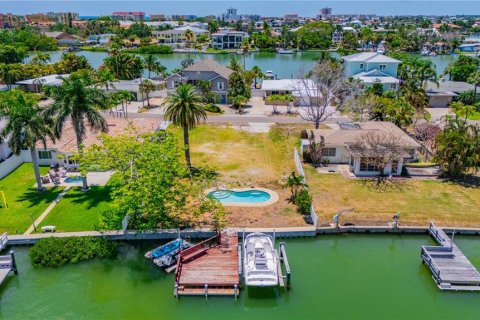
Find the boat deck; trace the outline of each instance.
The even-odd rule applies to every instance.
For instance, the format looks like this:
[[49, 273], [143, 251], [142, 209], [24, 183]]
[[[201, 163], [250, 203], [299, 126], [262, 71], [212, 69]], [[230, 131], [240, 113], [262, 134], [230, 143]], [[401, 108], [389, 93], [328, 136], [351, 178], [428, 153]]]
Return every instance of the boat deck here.
[[423, 261], [427, 264], [438, 287], [442, 290], [469, 291], [480, 291], [480, 274], [477, 270], [463, 253], [453, 242], [442, 229], [436, 227], [432, 222], [428, 231], [440, 246], [422, 246], [421, 253]]
[[217, 235], [217, 236], [204, 241], [180, 253], [177, 266], [175, 292], [175, 296], [186, 295], [232, 295], [237, 296], [240, 284], [238, 260], [238, 240], [237, 236], [223, 236]]
[[17, 269], [14, 255], [13, 251], [8, 255], [0, 255], [0, 285], [6, 280], [9, 273], [13, 271], [16, 275], [17, 273]]

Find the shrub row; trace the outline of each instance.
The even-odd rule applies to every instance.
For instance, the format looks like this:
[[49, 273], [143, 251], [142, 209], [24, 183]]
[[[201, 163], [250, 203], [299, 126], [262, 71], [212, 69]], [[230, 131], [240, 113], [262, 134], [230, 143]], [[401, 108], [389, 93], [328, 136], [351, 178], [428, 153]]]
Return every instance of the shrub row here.
[[91, 237], [52, 237], [48, 238], [40, 239], [31, 249], [29, 253], [32, 265], [36, 267], [58, 267], [67, 264], [77, 263], [79, 262], [96, 258], [102, 258], [114, 256], [117, 252], [117, 248], [116, 244], [103, 238]]

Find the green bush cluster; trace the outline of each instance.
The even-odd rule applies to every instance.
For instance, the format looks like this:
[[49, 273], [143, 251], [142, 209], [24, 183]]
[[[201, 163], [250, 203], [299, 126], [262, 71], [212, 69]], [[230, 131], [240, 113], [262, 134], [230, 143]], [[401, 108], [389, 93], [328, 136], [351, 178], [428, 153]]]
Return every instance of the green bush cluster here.
[[31, 249], [29, 253], [32, 265], [36, 267], [58, 267], [67, 264], [77, 263], [79, 262], [96, 258], [102, 258], [114, 256], [117, 252], [117, 248], [116, 244], [103, 238], [91, 237], [52, 237], [48, 238], [40, 239]]
[[308, 190], [309, 189], [302, 189], [297, 195], [294, 200], [295, 204], [296, 205], [298, 210], [301, 214], [306, 215], [310, 214], [310, 209], [312, 202], [312, 198]]
[[223, 110], [221, 108], [214, 104], [207, 104], [204, 106], [204, 110], [213, 113], [223, 113]]

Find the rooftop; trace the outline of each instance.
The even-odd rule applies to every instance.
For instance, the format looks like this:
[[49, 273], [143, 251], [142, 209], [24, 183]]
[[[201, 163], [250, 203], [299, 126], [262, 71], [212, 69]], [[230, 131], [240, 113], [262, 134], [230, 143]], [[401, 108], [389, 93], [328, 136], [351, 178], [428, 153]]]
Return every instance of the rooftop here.
[[[442, 80], [438, 82], [438, 85], [432, 82], [428, 82], [426, 90], [427, 94], [436, 93], [449, 93], [454, 95], [465, 92], [465, 91], [474, 90], [474, 86], [471, 84], [466, 82], [458, 81]], [[480, 87], [476, 88], [480, 89]]]
[[16, 84], [27, 85], [38, 83], [44, 85], [61, 85], [63, 81], [62, 78], [67, 78], [71, 75], [67, 74], [51, 74], [53, 75], [49, 75], [37, 78], [28, 79], [16, 82]]
[[[132, 119], [118, 118], [108, 118], [107, 121], [109, 130], [108, 131], [108, 136], [115, 136], [127, 133], [133, 128], [132, 136], [134, 134], [139, 134], [153, 132], [159, 127], [161, 120], [150, 118], [136, 118]], [[76, 137], [72, 123], [70, 121], [66, 123], [62, 132], [62, 137], [55, 142], [48, 139], [46, 144], [47, 148], [56, 150], [63, 153], [76, 152], [77, 150]], [[86, 135], [83, 140], [83, 143], [85, 147], [100, 143], [99, 136], [100, 132], [96, 130], [91, 130], [91, 127], [87, 126]], [[44, 145], [40, 142], [37, 142], [36, 147], [39, 149], [43, 149]]]
[[367, 122], [363, 122], [357, 123], [357, 126], [353, 125], [351, 129], [347, 126], [343, 125], [344, 129], [339, 128], [337, 129], [319, 129], [313, 130], [316, 142], [320, 142], [320, 137], [323, 136], [325, 140], [325, 145], [341, 146], [352, 143], [355, 143], [358, 138], [365, 133], [374, 131], [390, 133], [398, 135], [403, 148], [404, 147], [416, 148], [421, 146], [416, 141], [394, 124], [390, 122], [374, 121], [369, 121]]
[[206, 58], [204, 59], [199, 61], [188, 67], [183, 70], [185, 72], [214, 72], [218, 74], [226, 79], [228, 79], [230, 75], [233, 71], [230, 69], [222, 65], [211, 59]]
[[400, 64], [402, 62], [400, 61], [381, 54], [374, 52], [361, 52], [363, 53], [359, 53], [350, 55], [348, 55], [341, 58], [345, 61], [360, 62], [364, 62], [371, 63], [369, 62], [384, 63], [396, 63]]

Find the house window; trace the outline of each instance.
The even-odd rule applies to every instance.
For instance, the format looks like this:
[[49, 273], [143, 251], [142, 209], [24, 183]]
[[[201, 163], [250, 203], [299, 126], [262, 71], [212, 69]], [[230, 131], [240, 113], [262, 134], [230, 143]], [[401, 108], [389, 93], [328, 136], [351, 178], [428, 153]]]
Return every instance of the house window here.
[[179, 82], [178, 80], [173, 80], [172, 83], [172, 87], [175, 88], [178, 86]]
[[326, 157], [335, 157], [336, 155], [336, 148], [323, 148], [322, 151], [322, 155]]
[[360, 65], [360, 69], [363, 70], [364, 69], [364, 65], [362, 62]]
[[364, 172], [379, 171], [378, 165], [377, 167], [375, 164], [374, 159], [370, 158], [361, 158], [360, 163], [360, 167], [359, 171]]
[[52, 159], [52, 152], [50, 151], [38, 151], [39, 160], [40, 159]]
[[379, 66], [379, 70], [382, 71], [386, 70], [387, 65], [383, 64], [380, 64]]
[[391, 88], [392, 90], [396, 90], [397, 89], [397, 85], [398, 84], [395, 83], [391, 84]]
[[217, 82], [217, 89], [220, 90], [224, 90], [224, 82]]

